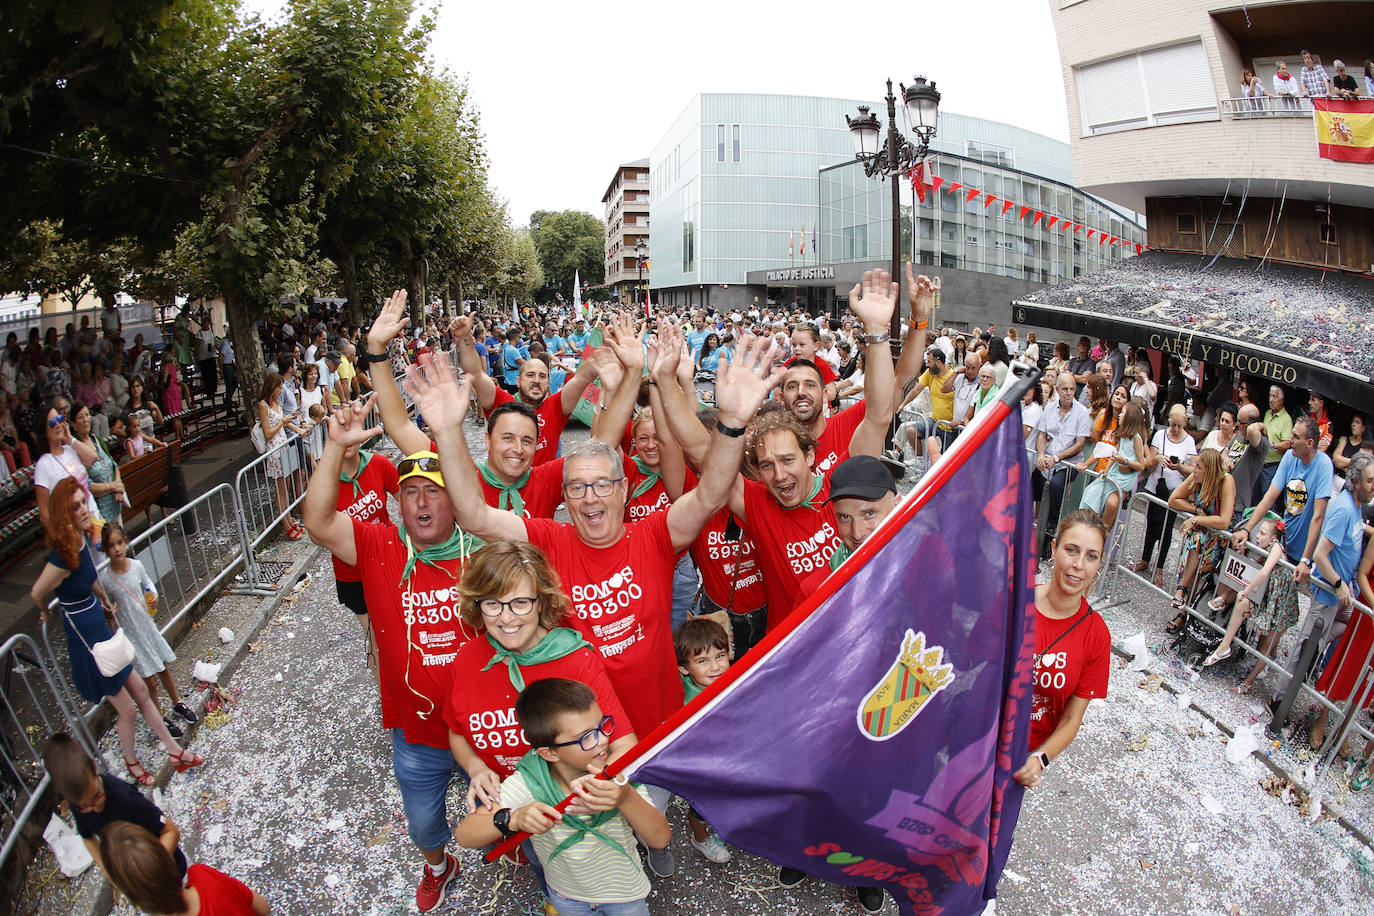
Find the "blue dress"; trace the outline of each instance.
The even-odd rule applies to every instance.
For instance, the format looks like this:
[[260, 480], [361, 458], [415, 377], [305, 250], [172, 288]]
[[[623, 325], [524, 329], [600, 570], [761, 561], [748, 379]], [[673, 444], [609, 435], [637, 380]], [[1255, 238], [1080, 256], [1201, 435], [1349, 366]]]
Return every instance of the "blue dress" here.
[[[97, 575], [88, 545], [82, 547], [79, 566], [55, 588], [55, 594], [60, 602], [73, 681], [79, 693], [88, 701], [96, 703], [119, 692], [132, 672], [132, 663], [110, 678], [101, 674], [88, 647], [108, 639], [113, 635], [106, 621], [102, 606], [91, 590]], [[47, 562], [61, 569], [69, 569], [56, 551], [49, 551]]]

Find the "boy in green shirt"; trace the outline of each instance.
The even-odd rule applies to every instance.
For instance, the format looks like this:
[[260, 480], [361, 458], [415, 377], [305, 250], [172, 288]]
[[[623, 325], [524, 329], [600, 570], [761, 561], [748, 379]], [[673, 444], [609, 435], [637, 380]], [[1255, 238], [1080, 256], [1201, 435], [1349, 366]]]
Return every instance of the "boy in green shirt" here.
[[[501, 783], [501, 808], [493, 812], [481, 806], [459, 824], [456, 833], [460, 845], [476, 849], [523, 831], [531, 834], [535, 853], [543, 867], [551, 902], [560, 914], [598, 913], [607, 916], [649, 916], [646, 899], [651, 887], [635, 849], [634, 833], [652, 848], [667, 848], [672, 832], [664, 815], [653, 806], [642, 788], [597, 777], [608, 761], [610, 736], [618, 727], [612, 716], [603, 716], [592, 689], [579, 681], [550, 677], [528, 685], [516, 701], [515, 714], [532, 748], [517, 765], [516, 772]], [[570, 793], [578, 797], [564, 813], [555, 807]]]
[[[720, 624], [707, 617], [690, 617], [674, 632], [674, 645], [677, 663], [684, 687], [685, 702], [690, 702], [727, 670], [730, 663], [730, 647], [728, 634]], [[731, 852], [717, 834], [708, 834], [708, 825], [698, 812], [689, 806], [688, 822], [692, 832], [691, 845], [710, 861], [717, 864], [723, 864], [731, 860]]]

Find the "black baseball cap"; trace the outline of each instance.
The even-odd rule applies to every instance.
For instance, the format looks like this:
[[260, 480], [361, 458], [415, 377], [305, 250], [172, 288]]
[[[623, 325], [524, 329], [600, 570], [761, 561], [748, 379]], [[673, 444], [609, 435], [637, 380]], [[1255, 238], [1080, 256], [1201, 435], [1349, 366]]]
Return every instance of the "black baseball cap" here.
[[868, 456], [854, 456], [839, 464], [830, 476], [831, 488], [828, 502], [847, 497], [871, 501], [881, 498], [887, 492], [897, 493], [897, 488], [892, 474], [879, 458]]

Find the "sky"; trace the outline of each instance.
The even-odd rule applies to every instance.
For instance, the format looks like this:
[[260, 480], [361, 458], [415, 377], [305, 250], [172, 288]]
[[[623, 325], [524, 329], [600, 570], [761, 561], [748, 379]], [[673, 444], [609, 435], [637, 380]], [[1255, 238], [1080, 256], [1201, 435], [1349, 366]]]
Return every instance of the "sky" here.
[[[431, 44], [434, 64], [468, 80], [472, 100], [478, 108], [490, 158], [489, 180], [508, 205], [512, 225], [525, 225], [534, 210], [579, 209], [603, 217], [601, 198], [619, 164], [649, 156], [655, 143], [696, 93], [731, 91], [881, 100], [887, 78], [908, 83], [918, 74], [935, 81], [943, 95], [941, 109], [1001, 121], [1064, 140], [1069, 139], [1063, 84], [1048, 0], [973, 0], [861, 5], [810, 0], [775, 3], [708, 1], [596, 5], [540, 0], [448, 2], [438, 4], [438, 27]], [[281, 6], [275, 0], [257, 0], [247, 5], [270, 13]]]

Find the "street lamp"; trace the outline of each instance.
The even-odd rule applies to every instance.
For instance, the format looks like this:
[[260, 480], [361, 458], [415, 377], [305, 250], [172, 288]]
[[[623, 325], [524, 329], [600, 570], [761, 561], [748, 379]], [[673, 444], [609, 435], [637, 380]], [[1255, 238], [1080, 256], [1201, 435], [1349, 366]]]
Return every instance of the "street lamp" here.
[[642, 238], [637, 241], [635, 248], [637, 259], [637, 274], [636, 297], [636, 303], [638, 301], [642, 285], [642, 274], [644, 262], [646, 254], [646, 247]]
[[[918, 143], [914, 145], [903, 137], [896, 126], [896, 100], [891, 79], [886, 80], [887, 132], [884, 144], [880, 147], [881, 124], [867, 106], [859, 106], [858, 118], [845, 117], [851, 133], [856, 159], [863, 165], [866, 177], [893, 178], [891, 185], [892, 233], [891, 276], [900, 286], [901, 228], [899, 178], [924, 160], [937, 129], [938, 109], [941, 96], [933, 82], [918, 76], [911, 87], [900, 85], [908, 118]], [[890, 332], [894, 340], [900, 340], [900, 301], [894, 310]]]

